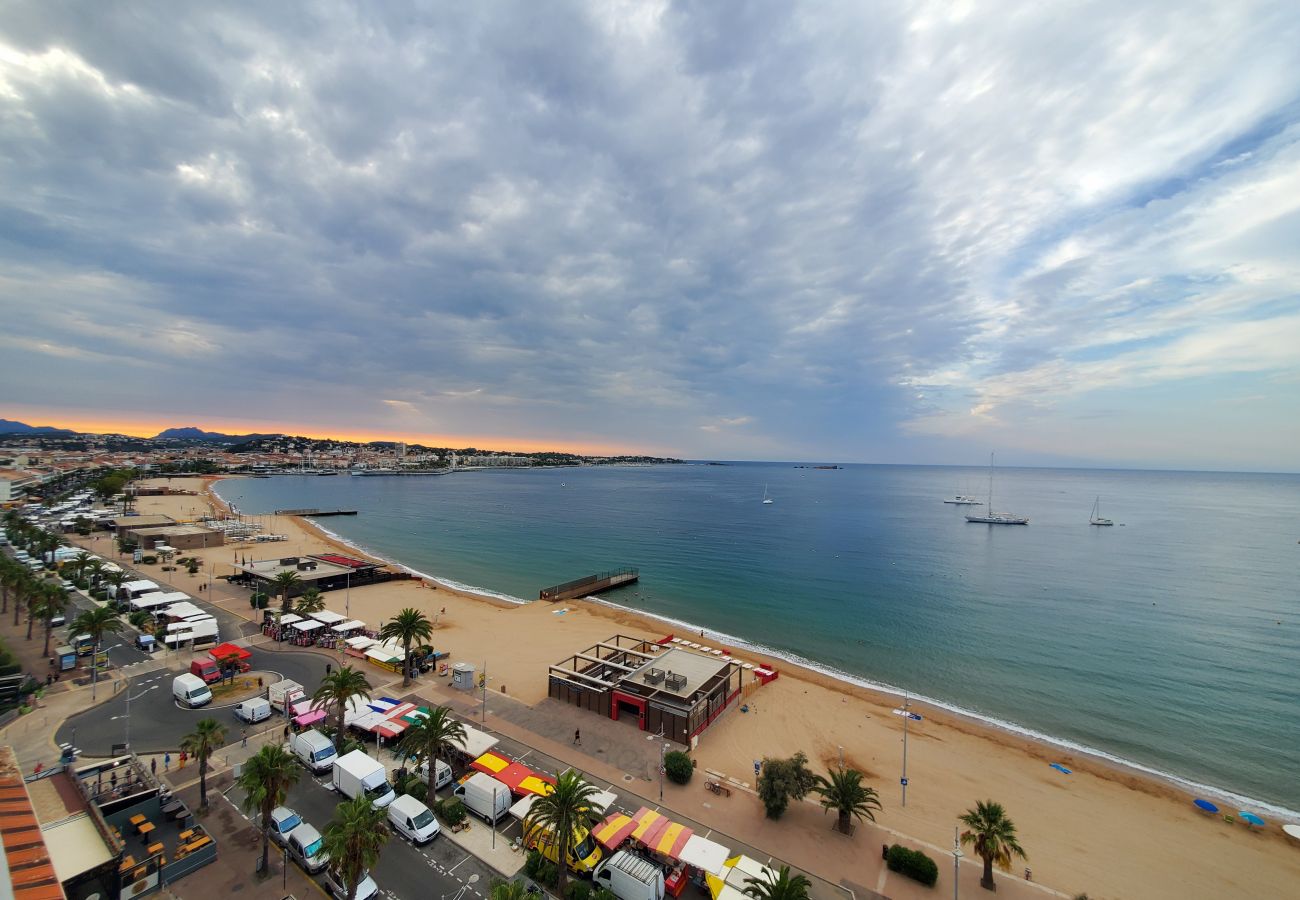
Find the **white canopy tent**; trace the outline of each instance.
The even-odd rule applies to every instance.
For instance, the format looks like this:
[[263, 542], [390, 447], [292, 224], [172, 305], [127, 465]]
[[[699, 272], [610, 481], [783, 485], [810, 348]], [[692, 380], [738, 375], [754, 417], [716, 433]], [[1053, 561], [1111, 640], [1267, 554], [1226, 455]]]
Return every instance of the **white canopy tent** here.
[[303, 633], [309, 632], [324, 627], [324, 623], [313, 620], [307, 620], [293, 623], [292, 628]]
[[698, 835], [693, 834], [686, 842], [679, 856], [680, 861], [722, 879], [726, 873], [725, 862], [730, 852], [728, 848]]
[[343, 634], [358, 629], [365, 629], [365, 623], [359, 620], [350, 620], [332, 626], [331, 630], [336, 633]]
[[346, 616], [327, 610], [317, 611], [309, 615], [317, 621], [327, 625], [333, 625], [345, 621]]

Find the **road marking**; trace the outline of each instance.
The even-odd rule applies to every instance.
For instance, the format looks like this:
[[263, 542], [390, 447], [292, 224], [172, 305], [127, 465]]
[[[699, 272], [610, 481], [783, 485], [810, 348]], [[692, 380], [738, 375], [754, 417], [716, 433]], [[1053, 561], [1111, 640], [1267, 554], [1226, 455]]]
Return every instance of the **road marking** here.
[[472, 857], [470, 855], [466, 855], [463, 859], [458, 862], [453, 866], [447, 870], [448, 874], [452, 873], [457, 868], [466, 861]]

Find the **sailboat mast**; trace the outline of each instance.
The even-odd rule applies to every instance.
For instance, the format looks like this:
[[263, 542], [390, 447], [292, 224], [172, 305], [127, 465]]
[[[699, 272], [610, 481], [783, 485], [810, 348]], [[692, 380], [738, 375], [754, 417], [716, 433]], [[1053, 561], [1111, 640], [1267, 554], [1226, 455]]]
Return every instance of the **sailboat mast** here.
[[989, 491], [988, 500], [988, 511], [991, 516], [993, 509], [992, 499], [993, 497], [993, 485], [994, 463], [994, 453], [991, 451], [990, 458]]

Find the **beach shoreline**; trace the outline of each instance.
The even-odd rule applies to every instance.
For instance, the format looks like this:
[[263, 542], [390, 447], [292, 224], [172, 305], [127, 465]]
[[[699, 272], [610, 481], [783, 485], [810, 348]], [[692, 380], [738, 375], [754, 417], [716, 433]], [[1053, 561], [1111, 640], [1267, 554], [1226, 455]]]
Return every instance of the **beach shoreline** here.
[[[730, 646], [736, 659], [777, 665], [782, 678], [753, 694], [754, 715], [726, 715], [693, 752], [701, 764], [743, 777], [752, 757], [805, 750], [817, 768], [833, 766], [838, 746], [844, 746], [845, 759], [878, 783], [886, 808], [876, 819], [883, 825], [939, 845], [950, 840], [954, 816], [986, 793], [1005, 803], [1029, 842], [1038, 881], [1103, 895], [1178, 896], [1197, 896], [1190, 881], [1177, 891], [1160, 882], [1136, 892], [1146, 860], [1136, 851], [1134, 865], [1109, 865], [1104, 878], [1096, 868], [1066, 863], [1082, 847], [1097, 846], [1083, 857], [1102, 853], [1112, 859], [1126, 840], [1138, 847], [1164, 830], [1186, 831], [1179, 843], [1207, 840], [1206, 856], [1237, 846], [1250, 860], [1241, 871], [1264, 872], [1273, 868], [1278, 879], [1300, 878], [1300, 855], [1276, 826], [1260, 833], [1207, 820], [1193, 811], [1189, 800], [1197, 795], [1236, 802], [1231, 792], [1205, 787], [1056, 742], [1049, 737], [1029, 734], [927, 701], [913, 701], [926, 720], [912, 730], [909, 774], [914, 773], [906, 810], [899, 807], [896, 782], [901, 753], [896, 744], [902, 720], [891, 713], [904, 693], [885, 686], [866, 685], [759, 650], [705, 629], [711, 645]], [[310, 521], [275, 516], [276, 531], [294, 530], [302, 539], [409, 571], [437, 586], [438, 597], [480, 606], [488, 623], [512, 615], [537, 623], [566, 620], [565, 628], [577, 624], [575, 615], [552, 616], [537, 603], [520, 603], [455, 586], [349, 542]], [[600, 600], [582, 600], [560, 605], [598, 624], [585, 626], [587, 633], [626, 631], [651, 637], [686, 633], [683, 624]], [[1079, 821], [1095, 815], [1101, 819], [1045, 846], [1035, 819]], [[545, 697], [535, 684], [545, 681], [545, 671], [510, 673], [513, 696], [530, 703]], [[215, 505], [226, 506], [212, 485], [221, 478], [208, 478], [202, 486]], [[977, 778], [957, 769], [989, 770], [997, 776]], [[781, 722], [779, 741], [760, 720]], [[364, 588], [351, 591], [354, 603], [366, 605]], [[1074, 772], [1067, 777], [1047, 767], [1058, 762]], [[1117, 816], [1134, 819], [1122, 826], [1106, 827]], [[950, 770], [941, 780], [931, 769]], [[568, 652], [581, 649], [576, 635]], [[401, 602], [412, 605], [409, 591]]]

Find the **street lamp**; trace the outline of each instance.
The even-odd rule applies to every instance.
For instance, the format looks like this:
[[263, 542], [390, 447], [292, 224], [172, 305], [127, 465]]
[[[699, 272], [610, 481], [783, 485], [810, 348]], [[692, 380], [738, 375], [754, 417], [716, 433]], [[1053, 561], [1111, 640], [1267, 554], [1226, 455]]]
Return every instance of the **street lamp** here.
[[953, 894], [954, 900], [958, 900], [959, 884], [959, 869], [960, 861], [964, 855], [961, 849], [958, 835], [959, 827], [954, 825], [954, 841], [952, 853], [954, 861], [954, 871]]
[[[670, 745], [666, 741], [661, 744], [661, 751], [659, 773], [659, 800], [662, 804], [663, 797], [665, 770], [665, 755]], [[660, 735], [662, 738], [662, 727]]]
[[908, 724], [911, 717], [910, 712], [910, 698], [905, 694], [905, 700], [902, 708], [904, 724], [902, 770], [900, 781], [901, 785], [902, 797], [901, 806], [906, 807], [906, 796], [908, 783], [907, 774], [907, 764]]
[[130, 726], [131, 722], [130, 715], [130, 705], [133, 700], [138, 700], [152, 690], [157, 689], [158, 685], [153, 685], [133, 697], [130, 695], [128, 687], [126, 700], [125, 727], [125, 744], [129, 753], [130, 749]]

